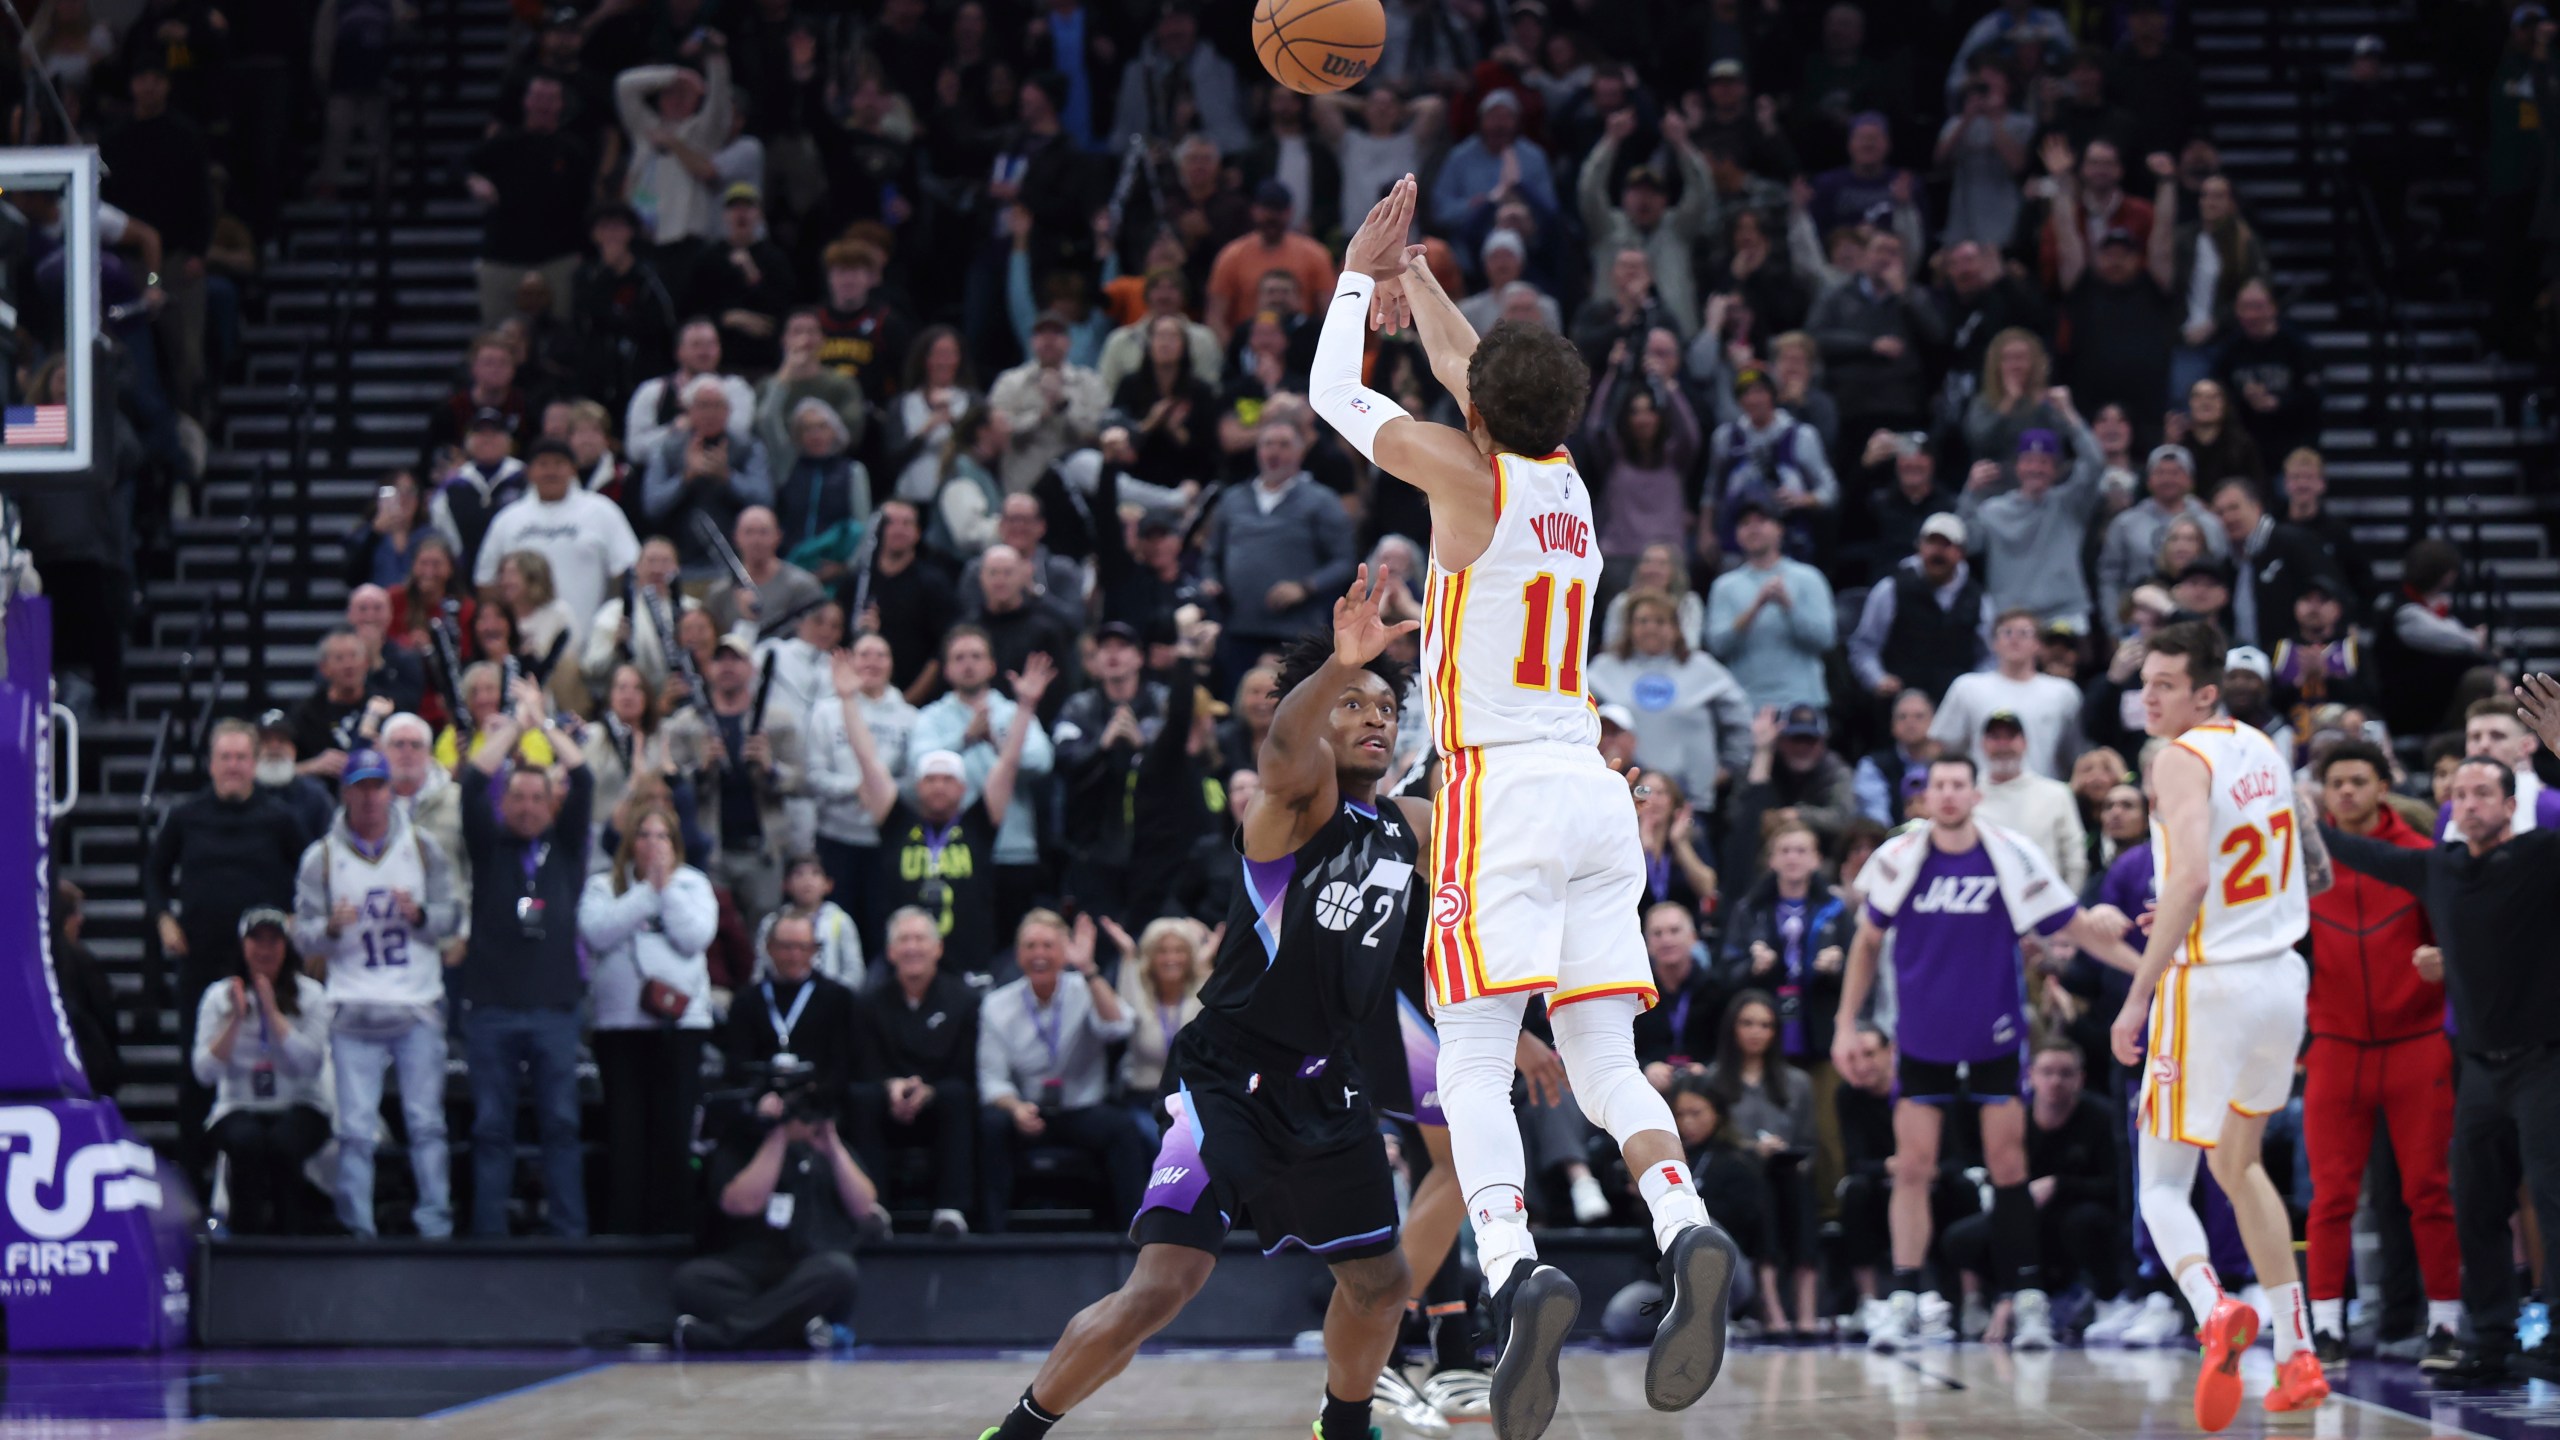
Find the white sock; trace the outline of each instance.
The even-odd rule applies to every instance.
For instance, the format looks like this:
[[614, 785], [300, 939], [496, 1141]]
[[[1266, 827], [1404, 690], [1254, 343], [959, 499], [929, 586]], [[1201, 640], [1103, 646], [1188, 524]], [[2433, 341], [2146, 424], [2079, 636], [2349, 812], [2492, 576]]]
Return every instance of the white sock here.
[[1658, 1247], [1666, 1249], [1681, 1231], [1703, 1223], [1707, 1218], [1703, 1202], [1695, 1192], [1693, 1179], [1687, 1166], [1678, 1160], [1646, 1167], [1638, 1179], [1639, 1194], [1652, 1212], [1654, 1232]]
[[2272, 1316], [2273, 1340], [2276, 1360], [2280, 1365], [2297, 1352], [2310, 1347], [2309, 1326], [2302, 1283], [2298, 1281], [2266, 1288]]
[[1491, 1291], [1499, 1291], [1518, 1262], [1536, 1260], [1536, 1248], [1527, 1226], [1524, 1196], [1516, 1186], [1497, 1184], [1484, 1187], [1469, 1198], [1470, 1220], [1477, 1247], [1479, 1264]]
[[2210, 1262], [2200, 1262], [2178, 1273], [2177, 1286], [2199, 1324], [2207, 1318], [2224, 1295]]
[[2345, 1303], [2342, 1297], [2309, 1301], [2314, 1332], [2343, 1339], [2346, 1333], [2344, 1318]]
[[2429, 1333], [2441, 1329], [2459, 1335], [2464, 1311], [2459, 1300], [2431, 1300], [2427, 1301], [2426, 1323]]

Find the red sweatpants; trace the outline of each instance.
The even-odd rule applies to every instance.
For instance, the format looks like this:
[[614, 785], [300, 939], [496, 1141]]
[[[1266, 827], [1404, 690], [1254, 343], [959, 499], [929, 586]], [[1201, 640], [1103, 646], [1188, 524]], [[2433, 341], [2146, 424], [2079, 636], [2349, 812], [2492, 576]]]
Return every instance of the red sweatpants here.
[[2386, 1123], [2398, 1165], [2426, 1295], [2433, 1301], [2460, 1297], [2460, 1263], [2448, 1174], [2453, 1117], [2453, 1068], [2449, 1043], [2439, 1034], [2369, 1047], [2327, 1037], [2314, 1037], [2307, 1056], [2303, 1122], [2313, 1184], [2308, 1220], [2307, 1295], [2315, 1300], [2343, 1297], [2352, 1254], [2351, 1227], [2371, 1153], [2377, 1119]]

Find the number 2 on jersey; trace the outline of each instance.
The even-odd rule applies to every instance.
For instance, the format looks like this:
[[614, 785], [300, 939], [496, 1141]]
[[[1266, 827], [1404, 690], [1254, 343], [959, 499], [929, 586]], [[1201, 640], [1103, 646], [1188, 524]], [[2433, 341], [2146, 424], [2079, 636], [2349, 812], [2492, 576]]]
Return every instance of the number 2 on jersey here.
[[[2245, 824], [2229, 831], [2220, 847], [2220, 854], [2238, 857], [2224, 877], [2222, 892], [2224, 905], [2234, 907], [2268, 898], [2274, 890], [2289, 885], [2295, 846], [2295, 815], [2290, 809], [2273, 811], [2264, 830], [2253, 824]], [[2272, 883], [2260, 868], [2267, 852], [2270, 830], [2279, 848], [2278, 875]]]
[[1521, 651], [1515, 666], [1515, 684], [1540, 691], [1551, 688], [1564, 695], [1580, 695], [1580, 661], [1585, 629], [1585, 581], [1575, 578], [1566, 586], [1563, 604], [1564, 632], [1560, 657], [1551, 677], [1549, 659], [1556, 575], [1542, 571], [1524, 585], [1523, 602], [1526, 614]]

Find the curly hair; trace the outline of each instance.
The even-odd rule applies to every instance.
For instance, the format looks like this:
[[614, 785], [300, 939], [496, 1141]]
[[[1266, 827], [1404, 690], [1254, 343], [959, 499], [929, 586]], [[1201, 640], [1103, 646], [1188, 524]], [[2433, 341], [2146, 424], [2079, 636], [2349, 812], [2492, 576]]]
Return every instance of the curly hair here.
[[[1330, 631], [1308, 632], [1284, 646], [1275, 685], [1278, 695], [1284, 699], [1334, 657], [1334, 641]], [[1362, 667], [1383, 681], [1400, 706], [1408, 688], [1410, 676], [1407, 667], [1382, 653]]]
[[1542, 457], [1556, 451], [1580, 424], [1593, 383], [1579, 350], [1565, 337], [1543, 327], [1518, 321], [1500, 321], [1480, 339], [1468, 365], [1468, 384], [1473, 404], [1493, 439], [1502, 449]]

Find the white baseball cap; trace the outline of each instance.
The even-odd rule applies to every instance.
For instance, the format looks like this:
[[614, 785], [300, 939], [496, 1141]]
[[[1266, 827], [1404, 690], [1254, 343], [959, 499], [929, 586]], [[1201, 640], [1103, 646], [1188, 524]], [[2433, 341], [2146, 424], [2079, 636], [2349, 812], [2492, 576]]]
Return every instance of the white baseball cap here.
[[1942, 539], [1961, 548], [1965, 544], [1967, 532], [1963, 521], [1956, 515], [1950, 512], [1941, 512], [1927, 517], [1920, 526], [1919, 533], [1922, 537], [1934, 537]]
[[966, 779], [965, 764], [960, 754], [945, 748], [924, 753], [916, 760], [913, 775], [918, 780], [939, 776], [962, 780]]
[[2224, 669], [2226, 674], [2237, 671], [2253, 673], [2263, 680], [2271, 677], [2271, 665], [2268, 657], [2262, 650], [2252, 646], [2238, 646], [2229, 650], [2225, 656]]

